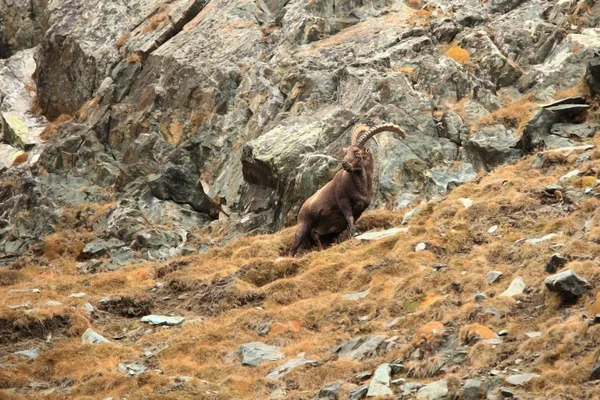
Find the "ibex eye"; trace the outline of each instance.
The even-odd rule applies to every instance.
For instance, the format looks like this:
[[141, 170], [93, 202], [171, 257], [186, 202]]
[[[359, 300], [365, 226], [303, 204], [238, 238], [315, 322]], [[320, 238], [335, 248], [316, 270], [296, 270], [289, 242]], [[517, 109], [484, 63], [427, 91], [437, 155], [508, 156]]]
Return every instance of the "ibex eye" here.
[[353, 154], [357, 157], [361, 156], [360, 155], [360, 152], [356, 152]]

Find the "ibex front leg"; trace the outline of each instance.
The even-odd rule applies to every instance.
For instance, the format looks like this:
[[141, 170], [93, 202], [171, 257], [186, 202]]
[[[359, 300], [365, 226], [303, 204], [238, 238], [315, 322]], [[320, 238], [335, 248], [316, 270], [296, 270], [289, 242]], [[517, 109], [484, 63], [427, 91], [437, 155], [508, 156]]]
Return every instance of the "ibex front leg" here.
[[340, 209], [344, 216], [346, 220], [348, 227], [348, 238], [351, 239], [355, 235], [356, 231], [356, 229], [354, 223], [354, 218], [353, 214], [352, 205], [348, 202], [344, 202], [340, 204]]

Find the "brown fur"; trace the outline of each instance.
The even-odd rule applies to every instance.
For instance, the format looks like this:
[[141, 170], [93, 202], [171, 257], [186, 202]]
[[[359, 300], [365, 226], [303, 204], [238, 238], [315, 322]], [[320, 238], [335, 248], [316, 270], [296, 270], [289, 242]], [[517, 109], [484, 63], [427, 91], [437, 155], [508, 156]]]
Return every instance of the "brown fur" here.
[[347, 229], [350, 238], [355, 235], [356, 229], [354, 223], [370, 204], [373, 197], [373, 177], [374, 161], [372, 153], [364, 147], [367, 141], [377, 133], [385, 131], [390, 131], [398, 133], [404, 138], [403, 130], [392, 124], [381, 124], [367, 131], [364, 125], [359, 125], [354, 131], [351, 138], [351, 146], [347, 149], [341, 168], [330, 181], [303, 203], [298, 215], [298, 223], [294, 243], [290, 251], [291, 256], [295, 255], [301, 244], [312, 238], [319, 246], [322, 237], [339, 234]]

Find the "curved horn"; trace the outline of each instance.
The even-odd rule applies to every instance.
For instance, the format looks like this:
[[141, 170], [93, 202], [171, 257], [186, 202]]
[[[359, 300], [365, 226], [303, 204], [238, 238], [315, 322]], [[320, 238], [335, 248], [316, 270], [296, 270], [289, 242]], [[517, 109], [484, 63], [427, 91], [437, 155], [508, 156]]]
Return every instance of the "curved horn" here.
[[352, 131], [351, 140], [351, 146], [354, 146], [359, 135], [369, 130], [370, 129], [368, 125], [364, 124], [360, 124]]
[[366, 132], [362, 135], [356, 140], [355, 145], [362, 148], [366, 143], [370, 139], [376, 134], [381, 132], [388, 131], [398, 133], [404, 140], [405, 136], [405, 132], [398, 126], [394, 124], [390, 123], [385, 123], [376, 126]]

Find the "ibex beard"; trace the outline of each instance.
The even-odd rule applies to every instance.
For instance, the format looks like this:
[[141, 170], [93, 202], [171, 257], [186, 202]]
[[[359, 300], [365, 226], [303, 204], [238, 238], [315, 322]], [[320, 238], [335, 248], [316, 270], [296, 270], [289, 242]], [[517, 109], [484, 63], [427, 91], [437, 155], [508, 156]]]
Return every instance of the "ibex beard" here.
[[311, 239], [319, 245], [323, 237], [339, 234], [346, 230], [350, 239], [356, 234], [355, 222], [370, 204], [374, 195], [373, 184], [374, 161], [372, 152], [364, 146], [375, 134], [386, 131], [394, 132], [405, 138], [404, 130], [394, 124], [386, 123], [370, 128], [365, 125], [360, 125], [353, 130], [351, 138], [351, 144], [347, 149], [340, 169], [331, 180], [304, 202], [298, 214], [297, 225], [294, 242], [290, 250], [290, 255], [294, 256], [302, 244]]

